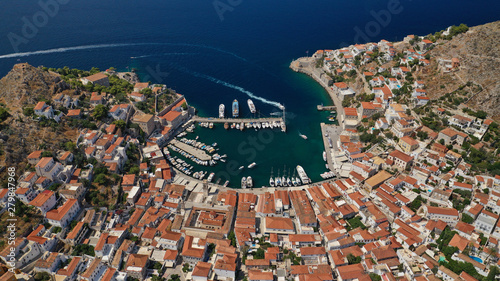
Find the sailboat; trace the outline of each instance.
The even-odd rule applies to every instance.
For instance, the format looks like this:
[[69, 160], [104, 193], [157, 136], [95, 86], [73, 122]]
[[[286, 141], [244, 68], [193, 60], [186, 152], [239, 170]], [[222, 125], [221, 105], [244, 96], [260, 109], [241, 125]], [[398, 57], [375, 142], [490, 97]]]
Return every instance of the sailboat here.
[[285, 166], [282, 178], [281, 177], [282, 185], [285, 187], [289, 186], [288, 185], [288, 183], [285, 176], [286, 172], [286, 164]]
[[281, 179], [279, 176], [279, 169], [278, 171], [278, 175], [275, 179], [275, 186], [281, 186], [281, 182], [282, 184]]
[[275, 182], [273, 176], [273, 169], [271, 169], [271, 175], [269, 181], [270, 186], [273, 187], [275, 186]]
[[288, 171], [288, 176], [286, 180], [288, 185], [288, 186], [292, 186], [292, 182], [289, 176], [290, 176], [290, 168]]

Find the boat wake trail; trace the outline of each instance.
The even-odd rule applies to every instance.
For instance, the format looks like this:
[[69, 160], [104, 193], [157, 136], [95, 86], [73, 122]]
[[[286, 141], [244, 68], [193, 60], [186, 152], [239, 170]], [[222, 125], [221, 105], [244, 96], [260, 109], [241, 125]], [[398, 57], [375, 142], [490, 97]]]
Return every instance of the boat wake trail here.
[[178, 52], [176, 53], [164, 53], [156, 54], [146, 55], [131, 57], [131, 59], [136, 59], [152, 57], [161, 56], [165, 56], [174, 55], [172, 56], [179, 55], [196, 55], [200, 53], [190, 53], [186, 52], [182, 53], [183, 52]]
[[4, 55], [0, 55], [0, 59], [10, 58], [23, 57], [35, 55], [40, 55], [56, 53], [60, 53], [72, 51], [85, 50], [104, 48], [123, 47], [128, 46], [143, 45], [141, 44], [98, 44], [96, 45], [90, 45], [70, 47], [58, 48], [43, 50], [28, 52], [13, 53]]
[[[216, 47], [198, 44], [182, 43], [122, 43], [124, 44], [119, 43], [117, 44], [102, 44], [86, 45], [70, 47], [65, 47], [42, 50], [27, 52], [22, 52], [0, 55], [0, 59], [26, 57], [36, 55], [40, 55], [66, 52], [84, 50], [88, 50], [106, 48], [126, 47], [133, 46], [148, 46], [146, 45], [155, 46], [162, 46], [160, 45], [169, 46], [181, 46], [201, 48], [212, 50], [232, 56], [244, 62], [248, 62], [248, 60], [236, 54]], [[154, 56], [158, 54], [146, 55], [149, 56]], [[140, 57], [146, 57], [145, 55]], [[141, 58], [139, 57], [133, 57], [136, 58]]]
[[211, 76], [192, 71], [182, 67], [183, 68], [179, 68], [179, 70], [194, 76], [197, 77], [206, 79], [217, 84], [220, 84], [226, 87], [234, 89], [241, 92], [245, 94], [251, 98], [276, 107], [280, 109], [284, 108], [283, 107], [280, 103], [273, 101], [268, 100], [262, 97], [257, 96], [253, 93], [245, 89], [244, 88], [216, 78]]

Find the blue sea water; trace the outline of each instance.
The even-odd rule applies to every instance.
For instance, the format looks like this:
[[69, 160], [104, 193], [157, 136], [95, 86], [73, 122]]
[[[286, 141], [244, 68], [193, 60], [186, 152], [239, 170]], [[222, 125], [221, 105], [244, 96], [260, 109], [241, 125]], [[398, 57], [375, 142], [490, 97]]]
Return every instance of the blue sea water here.
[[[357, 42], [386, 40], [400, 40], [408, 34], [428, 34], [455, 24], [465, 23], [471, 26], [499, 20], [500, 2], [460, 0], [453, 1], [365, 0], [342, 1], [322, 0], [311, 1], [233, 0], [153, 0], [147, 1], [119, 0], [41, 0], [1, 1], [0, 50], [0, 76], [4, 75], [19, 61], [37, 65], [89, 69], [94, 66], [104, 69], [112, 66], [122, 70], [137, 68], [142, 79], [166, 84], [186, 96], [189, 102], [204, 116], [217, 116], [219, 103], [225, 103], [228, 109], [233, 99], [239, 99], [243, 116], [248, 116], [249, 112], [246, 106], [248, 92], [263, 99], [254, 99], [255, 106], [265, 115], [277, 109], [271, 102], [285, 103], [290, 120], [287, 134], [275, 132], [266, 136], [253, 131], [227, 132], [220, 128], [213, 130], [199, 129], [200, 139], [206, 143], [219, 142], [222, 153], [226, 153], [238, 166], [258, 162], [254, 170], [235, 171], [228, 165], [221, 165], [211, 170], [220, 172], [220, 177], [228, 176], [235, 187], [242, 176], [252, 175], [256, 187], [266, 184], [271, 168], [288, 170], [300, 163], [313, 180], [319, 180], [319, 174], [326, 170], [321, 156], [323, 149], [320, 134], [319, 122], [327, 122], [328, 113], [317, 113], [315, 105], [330, 103], [325, 91], [307, 76], [295, 73], [288, 68], [290, 61], [319, 49], [333, 49]], [[252, 146], [251, 137], [266, 141]], [[309, 137], [307, 142], [298, 136], [299, 132]], [[26, 53], [19, 57], [12, 53]]]

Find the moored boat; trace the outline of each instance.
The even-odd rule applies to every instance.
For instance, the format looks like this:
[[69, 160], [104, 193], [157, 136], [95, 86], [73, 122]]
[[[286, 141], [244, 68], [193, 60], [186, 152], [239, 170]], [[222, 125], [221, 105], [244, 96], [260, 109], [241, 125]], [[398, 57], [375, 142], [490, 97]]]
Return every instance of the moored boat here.
[[248, 168], [252, 168], [256, 166], [256, 163], [255, 162], [251, 163], [248, 167]]
[[242, 177], [241, 182], [241, 188], [243, 188], [243, 189], [247, 187], [246, 184], [247, 182], [246, 177]]
[[239, 104], [237, 100], [235, 99], [232, 104], [232, 114], [234, 118], [238, 117], [239, 115]]
[[270, 186], [273, 187], [275, 186], [275, 182], [273, 176], [273, 170], [271, 170], [271, 175], [269, 181]]
[[252, 113], [256, 113], [256, 108], [252, 100], [250, 99], [247, 100], [247, 101], [249, 108], [251, 112]]
[[251, 176], [248, 176], [246, 180], [246, 186], [250, 188], [254, 187], [253, 186], [253, 180]]
[[307, 175], [303, 168], [299, 165], [297, 165], [296, 169], [301, 181], [302, 181], [303, 184], [309, 184], [310, 182], [310, 180]]
[[224, 104], [220, 104], [219, 107], [219, 118], [224, 118], [225, 116], [225, 106]]

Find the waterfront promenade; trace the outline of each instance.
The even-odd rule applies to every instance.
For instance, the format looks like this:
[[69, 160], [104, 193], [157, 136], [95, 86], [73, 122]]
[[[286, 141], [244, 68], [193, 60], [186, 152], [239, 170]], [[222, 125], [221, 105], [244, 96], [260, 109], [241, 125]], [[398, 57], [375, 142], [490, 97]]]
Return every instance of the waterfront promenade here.
[[[303, 185], [290, 187], [266, 187], [266, 186], [250, 188], [243, 189], [230, 187], [225, 187], [221, 185], [213, 183], [208, 183], [209, 189], [213, 192], [219, 192], [231, 190], [234, 190], [240, 193], [251, 193], [256, 195], [263, 194], [267, 192], [273, 192], [276, 190], [286, 190], [290, 191], [297, 190], [305, 190], [312, 186], [319, 186], [325, 183], [333, 183], [336, 179], [334, 178], [324, 180], [312, 183], [307, 185]], [[203, 180], [196, 179], [183, 173], [174, 167], [171, 168], [175, 171], [175, 176], [173, 182], [175, 184], [185, 185], [189, 191], [198, 191], [202, 190]], [[239, 186], [239, 182], [235, 185]]]
[[[339, 126], [324, 124], [326, 123], [321, 123], [322, 137], [325, 149], [327, 161], [328, 166], [330, 171], [335, 171], [335, 162], [334, 158], [339, 150], [338, 146], [338, 142], [341, 131], [341, 129]], [[331, 141], [331, 147], [329, 146]], [[338, 177], [338, 173], [337, 174]]]

